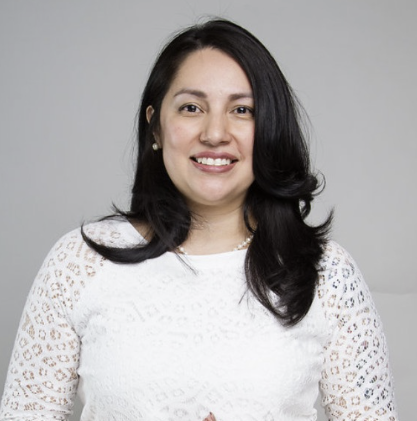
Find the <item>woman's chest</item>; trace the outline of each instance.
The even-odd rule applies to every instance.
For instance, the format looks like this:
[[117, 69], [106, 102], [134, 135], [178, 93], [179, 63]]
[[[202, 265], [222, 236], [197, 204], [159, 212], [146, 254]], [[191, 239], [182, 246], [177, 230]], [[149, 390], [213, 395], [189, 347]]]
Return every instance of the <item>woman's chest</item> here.
[[83, 306], [84, 310], [79, 319], [79, 333], [82, 343], [81, 360], [79, 370], [85, 389], [98, 390], [96, 395], [130, 396], [133, 402], [142, 401], [141, 409], [150, 417], [146, 404], [154, 411], [177, 407], [197, 412], [207, 407], [220, 412], [232, 407], [247, 407], [245, 414], [257, 407], [266, 413], [280, 400], [290, 406], [295, 404], [296, 396], [316, 393], [321, 370], [324, 335], [324, 326], [314, 306], [305, 321], [290, 329], [282, 327], [247, 291], [243, 274], [211, 271], [202, 274], [182, 273], [182, 278], [173, 272], [155, 274], [148, 276], [129, 270], [120, 280], [112, 279], [92, 289]]

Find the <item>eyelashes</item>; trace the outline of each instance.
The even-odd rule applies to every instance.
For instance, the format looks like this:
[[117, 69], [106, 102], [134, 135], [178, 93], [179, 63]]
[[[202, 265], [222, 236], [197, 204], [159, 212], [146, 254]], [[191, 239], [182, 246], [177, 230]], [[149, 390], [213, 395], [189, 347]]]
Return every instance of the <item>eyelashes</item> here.
[[239, 106], [234, 109], [234, 111], [238, 114], [249, 114], [253, 115], [254, 113], [254, 112], [253, 108], [245, 106]]
[[[192, 114], [196, 114], [205, 112], [197, 105], [195, 104], [186, 104], [179, 107], [179, 111], [182, 112]], [[246, 116], [253, 116], [254, 114], [254, 110], [252, 107], [246, 106], [238, 106], [232, 109], [232, 113], [239, 115]]]
[[179, 108], [179, 111], [184, 111], [190, 113], [195, 113], [202, 112], [202, 111], [197, 105], [193, 104], [185, 104]]

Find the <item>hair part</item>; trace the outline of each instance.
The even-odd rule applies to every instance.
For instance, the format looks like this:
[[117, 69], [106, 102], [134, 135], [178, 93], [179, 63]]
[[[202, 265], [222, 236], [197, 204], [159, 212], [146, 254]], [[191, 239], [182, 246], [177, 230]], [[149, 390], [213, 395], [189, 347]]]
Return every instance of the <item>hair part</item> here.
[[[191, 228], [193, 217], [184, 199], [168, 176], [162, 157], [162, 151], [153, 151], [154, 134], [158, 133], [162, 102], [181, 65], [190, 54], [201, 49], [212, 48], [222, 51], [238, 63], [247, 76], [253, 91], [255, 108], [254, 112], [255, 124], [253, 159], [254, 181], [248, 192], [243, 210], [245, 223], [254, 236], [247, 253], [245, 267], [248, 288], [264, 306], [285, 325], [296, 325], [307, 313], [313, 300], [318, 276], [318, 266], [332, 219], [332, 212], [323, 224], [316, 226], [309, 226], [305, 220], [309, 214], [313, 197], [320, 192], [320, 183], [311, 170], [308, 146], [302, 130], [301, 107], [273, 57], [260, 41], [245, 29], [227, 20], [215, 19], [191, 27], [179, 33], [166, 45], [157, 58], [143, 93], [138, 116], [138, 151], [136, 172], [132, 190], [131, 206], [128, 212], [118, 211], [119, 215], [145, 223], [150, 227], [152, 238], [147, 244], [131, 248], [117, 249], [97, 244], [83, 232], [84, 239], [95, 250], [110, 260], [123, 263], [138, 263], [175, 249], [185, 241]], [[148, 123], [146, 116], [146, 110], [151, 105], [154, 111]], [[250, 220], [256, 220], [256, 227], [250, 225]]]

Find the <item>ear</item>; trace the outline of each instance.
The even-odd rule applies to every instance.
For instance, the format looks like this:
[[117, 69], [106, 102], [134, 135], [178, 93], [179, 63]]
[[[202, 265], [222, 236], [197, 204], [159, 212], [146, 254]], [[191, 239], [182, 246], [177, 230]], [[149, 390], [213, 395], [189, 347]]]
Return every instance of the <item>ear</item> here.
[[[150, 104], [146, 109], [146, 118], [148, 123], [150, 123], [150, 122], [155, 110], [154, 109]], [[158, 146], [160, 146], [159, 137], [157, 133], [153, 132], [153, 138], [154, 136], [156, 143], [157, 141]]]
[[148, 123], [150, 123], [152, 115], [154, 114], [154, 110], [152, 106], [150, 104], [146, 109], [146, 118]]

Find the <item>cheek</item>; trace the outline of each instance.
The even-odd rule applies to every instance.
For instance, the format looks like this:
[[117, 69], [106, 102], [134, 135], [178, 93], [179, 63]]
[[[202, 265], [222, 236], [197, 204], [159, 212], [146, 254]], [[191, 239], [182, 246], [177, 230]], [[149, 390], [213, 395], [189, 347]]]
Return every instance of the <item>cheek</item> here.
[[255, 134], [251, 133], [247, 135], [244, 144], [244, 152], [246, 156], [252, 160], [253, 155], [254, 143], [254, 135]]
[[171, 125], [168, 131], [163, 132], [163, 136], [161, 138], [163, 160], [166, 169], [172, 181], [176, 178], [178, 172], [181, 172], [181, 168], [183, 168], [188, 164], [189, 149], [187, 139], [187, 131], [183, 127]]
[[174, 119], [169, 119], [161, 125], [161, 142], [163, 147], [178, 150], [186, 146], [192, 137], [192, 128], [188, 125], [181, 124]]
[[248, 123], [238, 127], [234, 134], [236, 138], [240, 142], [240, 147], [244, 152], [245, 156], [251, 156], [253, 153], [254, 142], [255, 132], [255, 128], [253, 122], [245, 122]]

